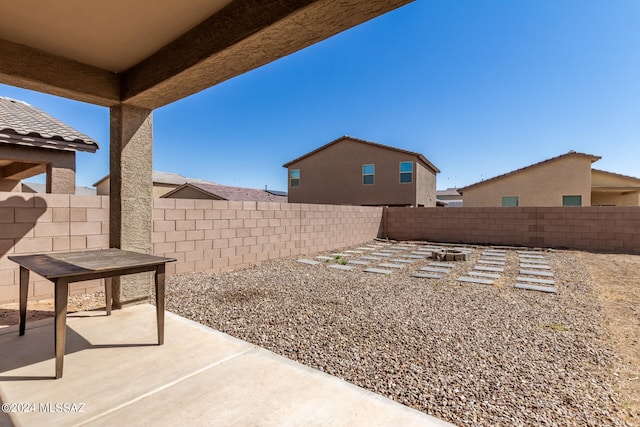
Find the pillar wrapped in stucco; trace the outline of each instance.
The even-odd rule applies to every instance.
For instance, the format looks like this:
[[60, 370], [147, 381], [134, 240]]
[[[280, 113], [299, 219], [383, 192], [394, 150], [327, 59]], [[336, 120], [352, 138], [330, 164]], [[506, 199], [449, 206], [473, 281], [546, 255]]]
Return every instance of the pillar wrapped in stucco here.
[[[110, 246], [142, 253], [151, 253], [152, 211], [153, 198], [152, 193], [152, 110], [125, 105], [111, 107], [110, 170], [110, 229], [109, 238]], [[120, 307], [124, 304], [147, 301], [151, 291], [152, 276], [146, 273], [137, 275], [127, 276], [113, 280], [113, 302], [115, 307]]]

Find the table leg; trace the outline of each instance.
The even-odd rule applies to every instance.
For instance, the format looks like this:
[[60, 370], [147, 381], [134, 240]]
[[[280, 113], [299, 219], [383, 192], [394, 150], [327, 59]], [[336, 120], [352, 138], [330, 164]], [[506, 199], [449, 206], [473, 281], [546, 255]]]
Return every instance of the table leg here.
[[108, 277], [104, 279], [105, 281], [105, 297], [106, 315], [109, 316], [111, 315], [112, 305], [112, 277]]
[[164, 315], [165, 293], [165, 265], [161, 264], [156, 267], [155, 278], [156, 311], [157, 321], [158, 345], [162, 345], [164, 341]]
[[66, 322], [67, 310], [68, 292], [69, 284], [68, 279], [60, 278], [55, 281], [55, 345], [56, 367], [56, 373], [55, 378], [58, 379], [62, 377], [63, 369], [63, 363], [65, 351], [66, 333]]
[[19, 300], [19, 335], [21, 336], [25, 334], [26, 320], [26, 314], [28, 294], [29, 276], [29, 270], [21, 265], [20, 267], [20, 277]]

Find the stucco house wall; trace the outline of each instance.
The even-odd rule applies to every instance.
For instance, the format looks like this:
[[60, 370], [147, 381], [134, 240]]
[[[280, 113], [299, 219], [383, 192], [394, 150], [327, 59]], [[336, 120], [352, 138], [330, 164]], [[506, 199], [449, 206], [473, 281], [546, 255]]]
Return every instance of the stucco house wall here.
[[[435, 206], [436, 176], [437, 170], [433, 170], [415, 154], [350, 137], [343, 137], [299, 159], [286, 164], [289, 174], [292, 169], [300, 170], [299, 187], [291, 187], [291, 179], [288, 184], [289, 203], [306, 203], [377, 206], [385, 205], [398, 206]], [[413, 161], [413, 178], [411, 183], [400, 183], [400, 162]], [[374, 184], [363, 184], [363, 165], [375, 165]]]
[[608, 205], [611, 206], [640, 206], [640, 179], [604, 171], [592, 169], [592, 206], [599, 206]]
[[578, 195], [582, 197], [582, 206], [591, 206], [591, 163], [599, 158], [579, 153], [570, 153], [500, 176], [459, 190], [463, 193], [464, 207], [502, 207], [502, 197], [518, 197], [518, 206], [522, 207], [531, 206], [545, 207], [562, 206], [564, 196], [571, 196]]

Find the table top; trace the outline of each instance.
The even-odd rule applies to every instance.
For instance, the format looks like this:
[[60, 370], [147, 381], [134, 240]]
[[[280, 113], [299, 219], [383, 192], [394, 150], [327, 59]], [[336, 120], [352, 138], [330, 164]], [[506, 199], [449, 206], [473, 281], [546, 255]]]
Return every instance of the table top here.
[[62, 277], [71, 277], [97, 273], [117, 272], [130, 268], [151, 267], [170, 262], [176, 261], [176, 259], [128, 251], [114, 248], [109, 249], [89, 250], [72, 252], [8, 256], [9, 259], [47, 279], [54, 279]]

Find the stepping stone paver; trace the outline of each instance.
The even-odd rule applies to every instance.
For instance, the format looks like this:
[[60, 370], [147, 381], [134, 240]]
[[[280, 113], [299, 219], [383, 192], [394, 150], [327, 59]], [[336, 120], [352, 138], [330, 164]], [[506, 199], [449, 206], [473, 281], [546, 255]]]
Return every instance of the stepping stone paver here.
[[364, 253], [362, 251], [354, 250], [348, 250], [344, 251], [345, 253], [352, 254], [360, 254]]
[[450, 270], [445, 268], [429, 267], [423, 267], [419, 269], [422, 271], [423, 271], [439, 273], [450, 273]]
[[397, 263], [411, 264], [411, 263], [415, 262], [414, 260], [402, 259], [392, 259], [389, 261]]
[[359, 259], [375, 261], [379, 261], [383, 259], [382, 258], [373, 256], [363, 256]]
[[388, 268], [402, 269], [406, 266], [402, 264], [386, 263], [382, 263], [378, 265], [381, 267]]
[[312, 260], [306, 259], [298, 259], [297, 262], [310, 265], [316, 265], [320, 264], [320, 262]]
[[335, 259], [333, 257], [323, 256], [317, 256], [314, 258], [324, 260], [331, 260]]
[[540, 255], [535, 255], [523, 254], [519, 254], [519, 257], [523, 258], [540, 259], [544, 259], [544, 256]]
[[367, 272], [379, 274], [385, 274], [387, 275], [392, 273], [392, 270], [388, 270], [375, 268], [369, 268], [362, 270], [365, 272]]
[[351, 256], [350, 254], [340, 253], [332, 253], [331, 256], [338, 257], [347, 257]]
[[549, 263], [545, 260], [527, 259], [521, 259], [520, 262], [522, 263], [537, 264], [541, 264], [546, 265]]
[[368, 247], [359, 247], [357, 248], [358, 250], [371, 251], [376, 250], [376, 248]]
[[523, 282], [537, 283], [541, 284], [550, 285], [555, 285], [555, 281], [553, 280], [547, 279], [531, 278], [519, 276], [516, 279], [516, 281]]
[[471, 277], [462, 276], [456, 279], [458, 281], [481, 284], [491, 285], [494, 283], [493, 280]]
[[393, 254], [388, 253], [378, 252], [372, 252], [371, 255], [378, 256], [389, 257]]
[[431, 254], [431, 252], [421, 251], [413, 251], [409, 254], [417, 255], [418, 256], [422, 255], [423, 256], [427, 256]]
[[551, 267], [547, 265], [539, 264], [528, 264], [520, 263], [520, 268], [542, 269], [545, 270], [551, 270]]
[[443, 267], [452, 268], [456, 266], [454, 264], [446, 263], [433, 262], [429, 264], [430, 266]]
[[554, 277], [554, 273], [552, 272], [547, 271], [529, 270], [520, 270], [519, 273], [521, 275], [530, 275], [546, 277]]
[[411, 277], [421, 278], [436, 279], [440, 279], [444, 277], [445, 276], [435, 274], [423, 273], [416, 272], [411, 275]]
[[338, 264], [332, 264], [328, 267], [330, 268], [334, 268], [336, 269], [349, 271], [353, 270], [353, 268], [355, 267], [346, 265]]
[[474, 266], [474, 270], [481, 271], [502, 272], [504, 272], [504, 268], [496, 267]]
[[521, 283], [516, 283], [514, 286], [515, 288], [545, 292], [550, 293], [557, 293], [557, 288], [553, 287], [543, 286], [533, 285]]
[[500, 265], [504, 266], [505, 264], [505, 262], [499, 261], [483, 260], [479, 260], [478, 263], [482, 264], [495, 265]]
[[494, 279], [496, 279], [500, 278], [500, 275], [499, 274], [487, 273], [476, 271], [471, 271], [466, 274], [468, 275], [482, 277]]
[[370, 263], [366, 261], [354, 260], [350, 260], [346, 262], [348, 263], [346, 264], [361, 265], [367, 265]]
[[399, 255], [402, 256], [403, 258], [416, 259], [424, 259], [424, 256], [414, 255], [409, 254], [407, 255]]

